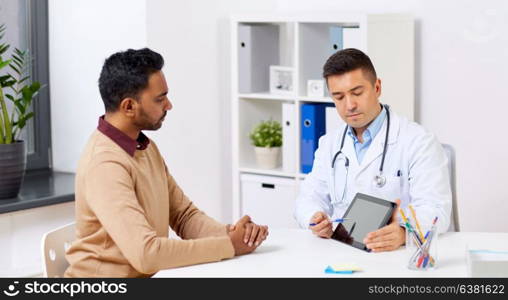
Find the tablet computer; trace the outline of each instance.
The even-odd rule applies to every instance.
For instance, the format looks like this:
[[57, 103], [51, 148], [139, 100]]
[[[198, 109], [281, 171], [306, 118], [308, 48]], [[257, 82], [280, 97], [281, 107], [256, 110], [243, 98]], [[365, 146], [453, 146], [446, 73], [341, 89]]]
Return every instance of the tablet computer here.
[[380, 228], [388, 224], [391, 218], [393, 211], [396, 207], [396, 203], [364, 194], [360, 193], [357, 193], [344, 215], [344, 222], [338, 224], [332, 235], [332, 239], [334, 239], [365, 251], [370, 251], [363, 242], [363, 240], [367, 234]]

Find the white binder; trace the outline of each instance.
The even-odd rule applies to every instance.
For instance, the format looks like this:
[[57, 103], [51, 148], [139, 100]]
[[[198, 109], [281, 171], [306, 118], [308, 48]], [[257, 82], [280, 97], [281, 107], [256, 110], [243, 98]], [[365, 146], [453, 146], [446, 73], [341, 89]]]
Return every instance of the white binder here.
[[332, 54], [343, 49], [344, 49], [343, 43], [343, 28], [340, 26], [331, 26], [329, 30], [330, 38], [330, 44], [329, 48], [330, 50], [330, 54]]
[[284, 172], [296, 172], [296, 131], [295, 108], [295, 104], [291, 103], [282, 103], [282, 121], [283, 133], [282, 156], [282, 164]]
[[342, 30], [343, 45], [344, 49], [351, 48], [353, 48], [358, 49], [363, 51], [365, 49], [362, 49], [361, 36], [360, 30], [359, 28], [349, 27], [350, 28], [344, 27]]
[[325, 114], [326, 133], [333, 132], [337, 130], [341, 127], [343, 126], [344, 122], [340, 117], [335, 107], [326, 107]]
[[241, 93], [267, 92], [269, 89], [269, 65], [278, 65], [279, 51], [279, 26], [269, 24], [255, 25], [245, 25], [243, 24], [238, 26], [238, 43], [239, 91]]

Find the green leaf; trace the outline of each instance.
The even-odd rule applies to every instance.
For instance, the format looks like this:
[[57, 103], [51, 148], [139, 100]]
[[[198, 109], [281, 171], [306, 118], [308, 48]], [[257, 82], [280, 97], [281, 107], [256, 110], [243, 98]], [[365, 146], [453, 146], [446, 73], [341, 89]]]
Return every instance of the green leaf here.
[[26, 120], [23, 118], [21, 116], [17, 123], [17, 127], [21, 129], [23, 129], [24, 128], [26, 124]]
[[27, 114], [25, 118], [26, 121], [30, 120], [33, 116], [34, 118], [34, 112], [31, 112]]
[[30, 86], [25, 86], [21, 89], [21, 93], [24, 100], [28, 100], [32, 98], [33, 93], [30, 88]]
[[21, 71], [23, 68], [23, 64], [15, 60], [13, 60], [13, 62]]
[[15, 54], [12, 54], [12, 56], [13, 60], [14, 60], [19, 63], [22, 64], [24, 63], [24, 60], [22, 56], [19, 56]]
[[2, 87], [12, 87], [16, 82], [16, 80], [15, 79], [11, 79], [11, 80], [6, 81], [2, 83]]
[[11, 68], [12, 69], [19, 75], [21, 76], [22, 74], [18, 68], [16, 68], [13, 64], [9, 64], [9, 65]]
[[6, 98], [10, 99], [11, 101], [16, 102], [15, 98], [11, 95], [9, 94], [5, 94]]
[[0, 69], [1, 69], [10, 64], [11, 62], [10, 58], [9, 60], [3, 61], [0, 62]]
[[0, 77], [0, 86], [4, 86], [4, 82], [8, 81], [7, 80], [11, 78], [11, 77], [8, 73], [7, 75], [1, 76]]
[[15, 101], [17, 102], [14, 102], [16, 107], [17, 107], [20, 113], [20, 115], [24, 115], [26, 110], [25, 106], [23, 106], [19, 101]]
[[0, 47], [0, 55], [4, 54], [10, 47], [10, 45], [3, 43], [5, 44], [1, 44]]
[[26, 56], [27, 52], [27, 50], [23, 51], [22, 52], [19, 48], [15, 48], [14, 51], [15, 54], [21, 57], [22, 57]]
[[31, 77], [27, 76], [23, 78], [21, 78], [18, 82], [18, 84], [20, 84], [29, 79]]
[[30, 85], [30, 90], [35, 94], [41, 87], [41, 86], [40, 82], [36, 81], [34, 82]]

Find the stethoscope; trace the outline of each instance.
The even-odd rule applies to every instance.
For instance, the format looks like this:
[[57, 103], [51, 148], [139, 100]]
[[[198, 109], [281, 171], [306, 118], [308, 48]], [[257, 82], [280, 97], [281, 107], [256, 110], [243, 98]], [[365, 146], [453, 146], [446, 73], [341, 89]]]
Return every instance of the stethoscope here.
[[[385, 140], [383, 149], [382, 158], [379, 169], [379, 173], [373, 177], [373, 185], [381, 189], [386, 183], [386, 178], [383, 174], [383, 170], [385, 158], [387, 150], [388, 139], [389, 135], [390, 123], [390, 114], [388, 105], [385, 104], [381, 106], [384, 107], [386, 111], [387, 123], [387, 127], [385, 135]], [[347, 124], [342, 135], [341, 143], [340, 148], [337, 153], [333, 157], [331, 165], [332, 169], [332, 180], [333, 186], [335, 183], [335, 171], [334, 169], [336, 160], [344, 160], [344, 165], [346, 169], [346, 181], [344, 186], [344, 190], [347, 184], [348, 171], [349, 167], [349, 158], [342, 153], [342, 151], [345, 141], [345, 137], [349, 128]], [[343, 158], [338, 156], [341, 154], [343, 154]], [[344, 198], [344, 193], [343, 191], [342, 198]], [[334, 192], [334, 199], [336, 196]]]

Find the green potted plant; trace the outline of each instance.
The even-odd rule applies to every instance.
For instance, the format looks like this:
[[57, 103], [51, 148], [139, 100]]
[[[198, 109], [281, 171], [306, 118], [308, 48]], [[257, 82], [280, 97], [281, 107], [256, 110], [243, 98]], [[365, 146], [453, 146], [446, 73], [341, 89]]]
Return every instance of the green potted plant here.
[[[36, 81], [31, 82], [29, 74], [30, 58], [27, 50], [23, 51], [16, 48], [7, 60], [3, 56], [11, 45], [2, 42], [6, 28], [5, 25], [0, 25], [0, 199], [7, 199], [16, 197], [19, 192], [26, 168], [26, 146], [24, 141], [17, 139], [20, 133], [27, 123], [35, 114], [30, 110], [32, 101], [39, 91], [41, 87], [40, 83]], [[12, 101], [12, 109], [8, 110], [6, 101]]]
[[280, 149], [282, 145], [282, 128], [280, 123], [276, 121], [270, 120], [260, 122], [252, 131], [250, 134], [251, 143], [255, 146], [256, 160], [259, 167], [267, 169], [277, 168], [279, 159]]

